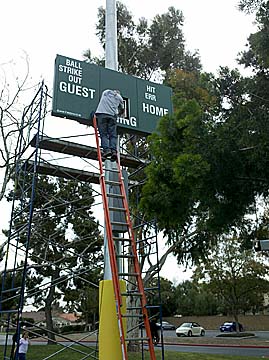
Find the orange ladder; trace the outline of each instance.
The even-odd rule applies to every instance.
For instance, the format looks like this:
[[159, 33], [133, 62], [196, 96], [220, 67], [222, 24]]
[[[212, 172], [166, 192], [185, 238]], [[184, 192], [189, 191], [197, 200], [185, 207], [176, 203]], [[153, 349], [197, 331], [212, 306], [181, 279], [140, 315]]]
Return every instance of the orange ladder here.
[[[118, 326], [123, 360], [128, 360], [127, 347], [127, 341], [141, 341], [147, 344], [151, 360], [156, 360], [152, 338], [148, 313], [147, 308], [147, 303], [137, 254], [136, 243], [132, 226], [124, 183], [120, 163], [120, 158], [119, 153], [116, 161], [117, 169], [106, 169], [106, 171], [111, 171], [117, 174], [118, 179], [116, 181], [106, 180], [102, 160], [101, 149], [99, 144], [99, 140], [96, 116], [93, 119], [93, 124], [95, 131], [98, 158], [100, 173], [100, 181], [104, 212], [105, 224], [112, 277]], [[125, 337], [123, 325], [123, 318], [138, 317], [144, 326], [146, 337], [132, 338]], [[133, 297], [137, 296], [139, 300], [139, 306], [132, 307], [128, 307], [126, 314], [122, 314], [122, 296], [129, 297]], [[135, 286], [135, 290], [129, 291], [122, 293], [120, 287], [120, 276], [128, 282]], [[126, 227], [127, 238], [119, 237], [113, 235], [112, 226]], [[118, 263], [119, 259], [126, 259], [132, 262], [132, 269], [125, 271], [118, 268]], [[124, 214], [124, 221], [122, 222], [111, 220], [112, 211]], [[124, 248], [128, 249], [128, 253], [117, 253], [117, 242], [125, 243]], [[109, 205], [108, 198], [117, 198], [121, 205], [116, 207]], [[116, 193], [107, 193], [107, 185], [115, 187]]]

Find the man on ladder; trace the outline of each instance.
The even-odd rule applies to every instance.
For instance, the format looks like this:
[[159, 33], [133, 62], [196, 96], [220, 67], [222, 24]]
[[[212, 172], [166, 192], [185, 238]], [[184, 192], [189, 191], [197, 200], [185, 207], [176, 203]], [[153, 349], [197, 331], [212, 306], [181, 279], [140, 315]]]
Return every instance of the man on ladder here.
[[[95, 113], [97, 119], [97, 123], [100, 136], [101, 140], [102, 154], [102, 160], [110, 159], [112, 161], [116, 161], [117, 157], [117, 116], [124, 114], [124, 102], [119, 90], [113, 90], [107, 89], [103, 91], [103, 92]], [[95, 114], [91, 114], [92, 117]]]

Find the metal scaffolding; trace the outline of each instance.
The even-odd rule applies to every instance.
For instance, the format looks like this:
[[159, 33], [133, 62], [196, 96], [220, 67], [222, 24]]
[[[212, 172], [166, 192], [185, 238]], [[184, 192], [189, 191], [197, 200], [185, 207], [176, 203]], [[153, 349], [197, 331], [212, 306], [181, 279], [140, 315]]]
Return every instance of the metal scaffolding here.
[[[51, 343], [61, 344], [62, 348], [53, 354], [55, 359], [63, 351], [73, 351], [80, 354], [82, 359], [98, 359], [98, 330], [95, 330], [97, 324], [92, 324], [93, 330], [85, 333], [76, 341], [69, 336], [36, 324], [30, 324], [23, 320], [23, 309], [33, 297], [54, 291], [69, 281], [82, 283], [98, 291], [98, 284], [86, 277], [94, 270], [89, 259], [91, 251], [87, 234], [81, 240], [84, 247], [75, 247], [71, 249], [66, 241], [59, 245], [59, 229], [51, 234], [42, 231], [46, 214], [52, 211], [55, 220], [57, 216], [57, 208], [70, 206], [71, 201], [64, 198], [47, 197], [45, 190], [41, 187], [44, 176], [49, 176], [53, 185], [55, 178], [62, 179], [66, 185], [68, 180], [85, 184], [85, 193], [91, 203], [87, 208], [77, 205], [71, 207], [84, 222], [90, 213], [96, 211], [99, 216], [102, 203], [99, 186], [99, 176], [97, 163], [97, 152], [95, 146], [89, 146], [92, 133], [53, 138], [45, 134], [45, 121], [48, 115], [47, 106], [49, 99], [46, 86], [42, 83], [30, 105], [24, 110], [16, 150], [16, 171], [14, 175], [14, 188], [8, 196], [12, 204], [10, 221], [5, 248], [5, 259], [1, 277], [0, 313], [5, 329], [4, 359], [11, 359], [8, 350], [12, 335], [16, 334], [17, 343], [25, 325], [31, 336], [38, 337]], [[143, 275], [146, 281], [145, 290], [150, 298], [158, 301], [154, 306], [152, 302], [148, 309], [150, 316], [162, 318], [161, 308], [157, 230], [155, 222], [145, 222], [137, 211], [135, 215], [131, 213], [137, 241], [137, 249]], [[148, 161], [148, 154], [141, 152], [143, 140], [133, 136], [125, 136], [121, 141], [121, 165], [129, 175], [128, 188], [133, 197], [138, 199], [138, 190], [145, 180], [143, 173]], [[34, 287], [30, 284], [36, 267], [53, 268], [56, 274], [53, 279], [44, 280]], [[66, 262], [73, 256], [86, 266], [68, 267], [61, 266], [61, 259], [53, 258], [52, 251], [60, 246]], [[127, 331], [140, 331], [140, 323], [131, 323]], [[67, 213], [61, 222], [67, 222], [71, 213]], [[37, 207], [39, 199], [44, 199], [43, 203]], [[150, 284], [154, 273], [154, 287]], [[144, 359], [144, 347], [140, 355]], [[162, 359], [164, 354], [162, 340]], [[100, 220], [99, 228], [103, 226]], [[35, 249], [31, 246], [35, 243]]]

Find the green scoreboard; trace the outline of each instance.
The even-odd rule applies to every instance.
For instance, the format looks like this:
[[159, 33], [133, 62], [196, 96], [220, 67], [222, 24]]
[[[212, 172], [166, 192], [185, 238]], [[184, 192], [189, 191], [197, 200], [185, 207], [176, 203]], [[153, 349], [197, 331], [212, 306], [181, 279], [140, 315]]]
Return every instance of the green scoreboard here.
[[125, 103], [125, 114], [117, 119], [119, 131], [124, 132], [144, 134], [150, 134], [155, 130], [158, 122], [161, 117], [172, 112], [172, 91], [170, 87], [151, 82], [92, 64], [59, 55], [57, 55], [55, 62], [52, 115], [75, 120], [83, 124], [89, 124], [89, 118], [91, 111], [95, 111], [103, 90], [108, 89], [119, 89]]

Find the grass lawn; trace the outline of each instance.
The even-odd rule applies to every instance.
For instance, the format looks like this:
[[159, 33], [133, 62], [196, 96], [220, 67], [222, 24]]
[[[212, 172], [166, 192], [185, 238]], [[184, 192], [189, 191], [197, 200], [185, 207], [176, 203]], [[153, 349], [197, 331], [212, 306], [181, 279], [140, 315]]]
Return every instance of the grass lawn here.
[[[62, 349], [65, 350], [54, 355], [51, 359], [54, 360], [81, 360], [85, 356], [80, 352], [86, 353], [90, 353], [95, 349], [93, 348], [91, 349], [87, 347], [74, 347], [72, 351], [72, 349], [65, 348], [59, 345], [33, 345], [32, 347], [31, 345], [27, 354], [27, 360], [41, 360], [50, 355]], [[168, 360], [232, 360], [250, 360], [259, 359], [262, 357], [249, 357], [221, 355], [209, 354], [187, 353], [183, 353], [167, 351], [165, 354], [165, 359]], [[129, 354], [129, 360], [141, 360], [141, 354], [131, 353], [133, 354]], [[161, 360], [161, 353], [158, 348], [156, 351], [156, 356], [157, 360]], [[4, 350], [4, 346], [0, 346], [0, 358]], [[148, 353], [146, 354], [145, 359], [149, 359]], [[80, 351], [81, 352], [74, 351], [74, 348]], [[10, 352], [10, 347], [8, 349]], [[9, 352], [6, 354], [9, 355]], [[91, 357], [88, 358], [91, 359]]]

